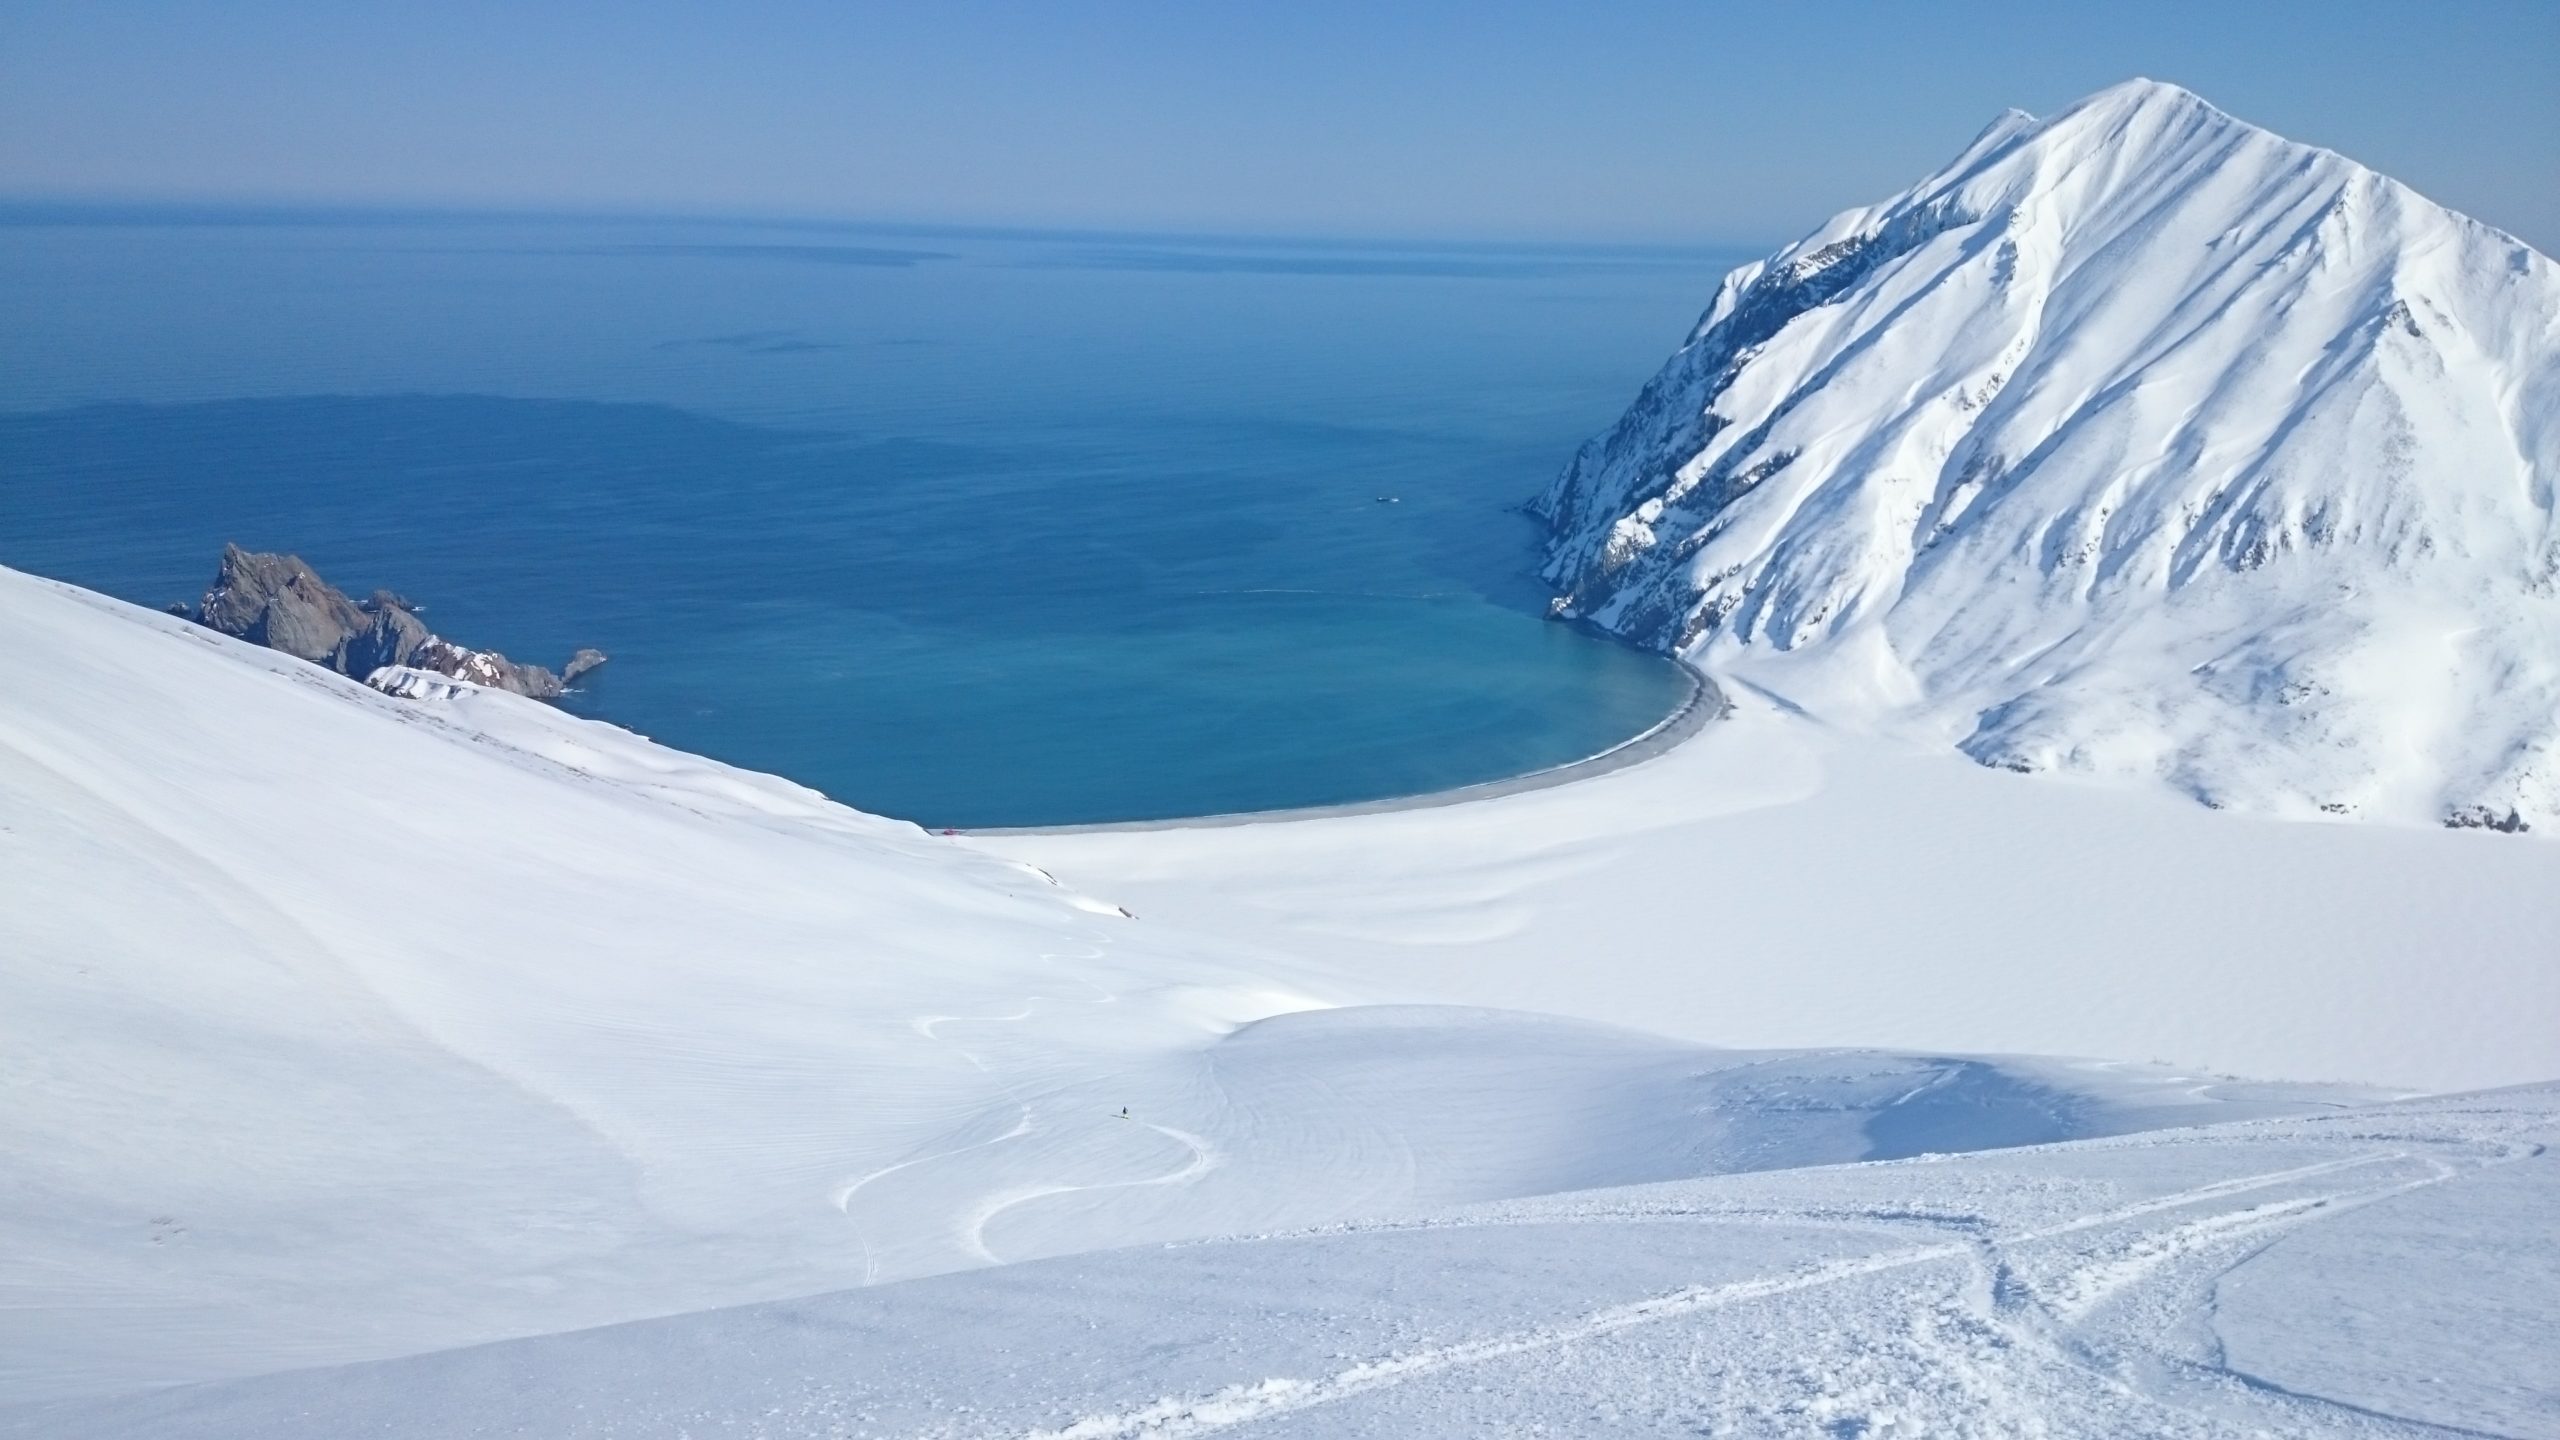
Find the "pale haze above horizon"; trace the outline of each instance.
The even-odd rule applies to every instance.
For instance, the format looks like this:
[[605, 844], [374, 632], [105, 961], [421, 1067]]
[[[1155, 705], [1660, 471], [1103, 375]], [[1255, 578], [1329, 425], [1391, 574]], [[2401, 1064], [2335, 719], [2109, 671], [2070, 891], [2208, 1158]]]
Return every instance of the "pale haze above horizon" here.
[[732, 9], [693, 4], [179, 4], [104, 7], [33, 0], [0, 17], [0, 197], [14, 201], [635, 210], [930, 224], [1135, 228], [1337, 236], [1765, 245], [1802, 232], [1838, 209], [1879, 199], [1935, 168], [2006, 107], [2046, 114], [2131, 75], [2175, 82], [2254, 124], [2343, 153], [2551, 253], [2560, 243], [2560, 4], [2165, 4], [2063, 13], [2021, 5], [1452, 4], [1267, 6], [779, 3]]

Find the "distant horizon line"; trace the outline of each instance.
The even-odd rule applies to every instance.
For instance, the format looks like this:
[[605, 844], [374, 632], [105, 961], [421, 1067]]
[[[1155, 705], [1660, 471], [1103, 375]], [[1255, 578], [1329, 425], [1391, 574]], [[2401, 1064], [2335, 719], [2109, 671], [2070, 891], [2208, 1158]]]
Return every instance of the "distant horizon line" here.
[[1449, 234], [1383, 234], [1274, 230], [1175, 223], [1127, 225], [864, 218], [763, 211], [603, 205], [538, 206], [496, 203], [293, 200], [184, 197], [109, 197], [0, 192], [0, 226], [87, 225], [311, 226], [508, 221], [532, 223], [673, 223], [722, 224], [790, 231], [825, 231], [993, 240], [1181, 241], [1194, 244], [1509, 253], [1575, 251], [1713, 257], [1767, 254], [1787, 243], [1782, 239], [1617, 239]]

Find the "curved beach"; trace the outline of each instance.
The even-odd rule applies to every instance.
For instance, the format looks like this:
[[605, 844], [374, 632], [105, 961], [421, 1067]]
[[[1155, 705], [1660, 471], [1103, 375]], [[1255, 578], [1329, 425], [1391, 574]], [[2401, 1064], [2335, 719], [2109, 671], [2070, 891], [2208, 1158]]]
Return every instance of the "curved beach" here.
[[1324, 819], [1451, 806], [1550, 788], [1632, 767], [1669, 751], [1730, 711], [1730, 702], [1719, 687], [1701, 671], [1684, 660], [1674, 660], [1690, 687], [1681, 704], [1651, 728], [1591, 756], [1515, 776], [1437, 791], [1358, 802], [1171, 818], [1046, 826], [961, 828], [953, 833], [985, 837], [1117, 833], [1216, 828]]

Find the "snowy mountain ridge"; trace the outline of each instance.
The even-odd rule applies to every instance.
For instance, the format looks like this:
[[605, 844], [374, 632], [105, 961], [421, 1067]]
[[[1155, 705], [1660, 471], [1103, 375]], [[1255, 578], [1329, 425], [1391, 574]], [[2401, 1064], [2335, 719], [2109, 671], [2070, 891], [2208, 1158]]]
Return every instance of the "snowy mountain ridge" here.
[[1986, 765], [2164, 781], [2218, 807], [2560, 829], [2560, 267], [2528, 247], [2349, 160], [2242, 123], [2178, 87], [2136, 79], [2042, 121], [2010, 111], [1937, 175], [1729, 275], [1695, 330], [1612, 430], [1588, 443], [1532, 508], [1553, 526], [1547, 569], [1558, 612], [1691, 659], [1833, 721], [1955, 744]]

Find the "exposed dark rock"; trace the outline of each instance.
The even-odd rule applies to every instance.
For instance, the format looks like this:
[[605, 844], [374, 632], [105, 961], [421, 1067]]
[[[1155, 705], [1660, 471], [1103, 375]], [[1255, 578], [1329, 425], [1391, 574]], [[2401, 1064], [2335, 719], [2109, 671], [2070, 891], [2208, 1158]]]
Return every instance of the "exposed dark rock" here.
[[342, 638], [335, 668], [359, 680], [381, 667], [413, 664], [415, 655], [433, 638], [422, 621], [404, 606], [388, 602], [387, 592], [378, 592], [361, 607], [368, 618], [365, 627]]
[[2511, 807], [2502, 813], [2487, 805], [2475, 804], [2454, 809], [2444, 817], [2443, 824], [2448, 828], [2463, 829], [2470, 828], [2483, 829], [2510, 834], [2526, 833], [2532, 827], [2517, 810]]
[[543, 667], [509, 661], [501, 653], [470, 650], [431, 633], [408, 600], [385, 589], [359, 603], [325, 582], [298, 557], [245, 551], [235, 544], [226, 546], [216, 580], [191, 614], [195, 621], [217, 631], [278, 650], [360, 680], [390, 666], [419, 669], [544, 700], [556, 699], [574, 678], [606, 662], [606, 655], [594, 649], [577, 650], [562, 675]]
[[335, 669], [344, 639], [367, 624], [365, 615], [341, 592], [328, 585], [299, 557], [248, 552], [227, 544], [216, 581], [199, 603], [196, 619], [209, 628]]

